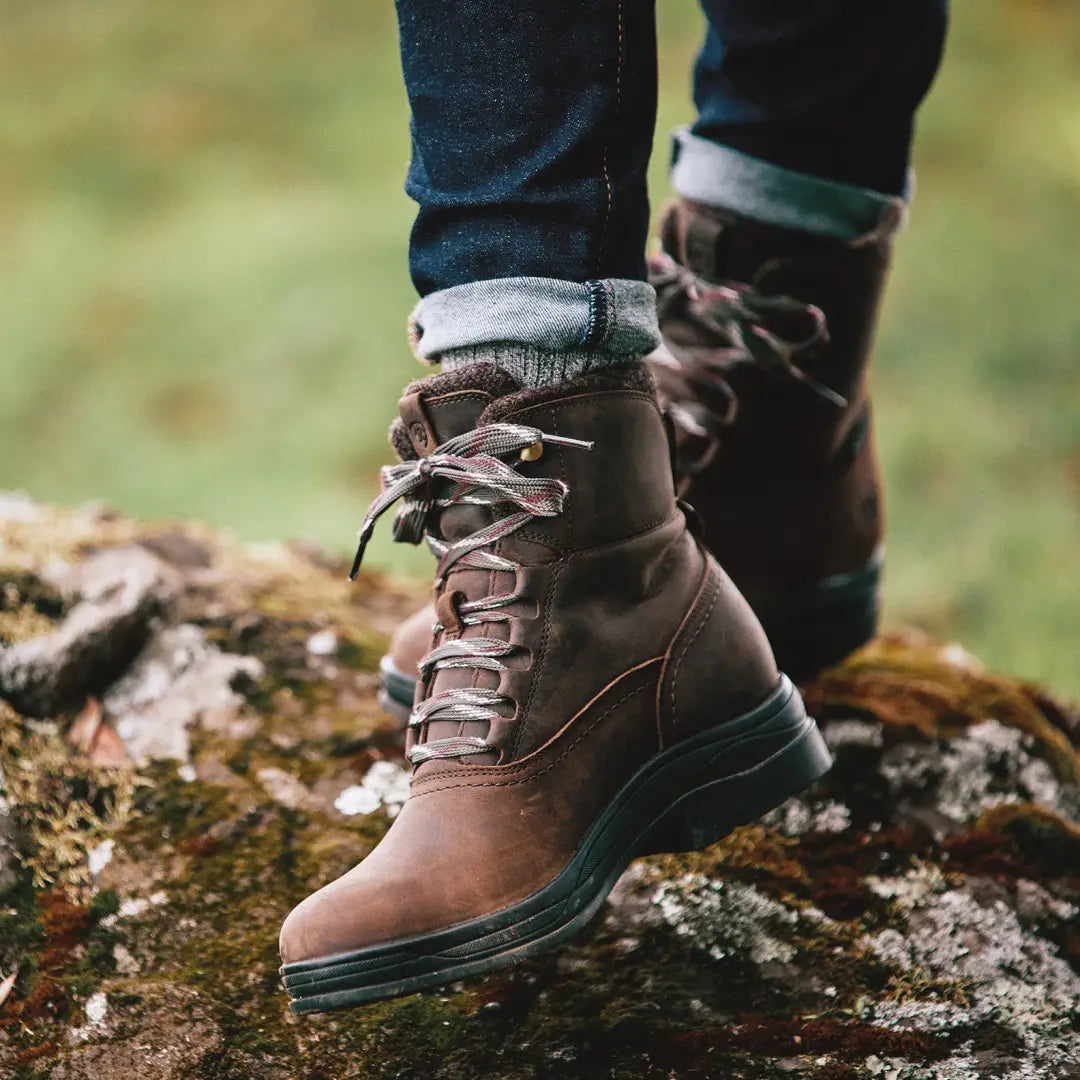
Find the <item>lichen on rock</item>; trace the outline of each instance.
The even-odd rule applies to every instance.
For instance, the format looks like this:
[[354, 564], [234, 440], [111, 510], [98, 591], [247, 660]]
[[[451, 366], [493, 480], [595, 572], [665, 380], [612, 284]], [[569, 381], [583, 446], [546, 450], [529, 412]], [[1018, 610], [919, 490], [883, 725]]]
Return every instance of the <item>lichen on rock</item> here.
[[322, 1017], [291, 1018], [277, 980], [276, 930], [292, 904], [366, 855], [384, 832], [407, 791], [398, 731], [375, 705], [376, 664], [391, 628], [422, 599], [416, 589], [372, 574], [350, 587], [335, 559], [293, 544], [246, 545], [192, 523], [142, 524], [94, 507], [67, 512], [0, 495], [0, 976], [16, 975], [0, 1013], [0, 1075], [16, 1080], [199, 1080], [396, 1078], [542, 1080], [727, 1078], [753, 1080], [1068, 1080], [1080, 1074], [1080, 730], [1077, 712], [1035, 688], [983, 671], [964, 651], [911, 634], [887, 636], [804, 689], [837, 759], [824, 782], [702, 853], [641, 859], [629, 869], [588, 931], [564, 951], [458, 987]]

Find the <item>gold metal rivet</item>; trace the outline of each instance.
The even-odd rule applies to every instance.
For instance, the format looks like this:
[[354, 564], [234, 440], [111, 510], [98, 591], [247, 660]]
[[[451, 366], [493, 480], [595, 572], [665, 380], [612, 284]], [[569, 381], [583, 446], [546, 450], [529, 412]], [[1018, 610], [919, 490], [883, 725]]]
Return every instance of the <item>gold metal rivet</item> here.
[[524, 448], [520, 452], [520, 458], [524, 461], [536, 461], [543, 455], [543, 443], [539, 441], [534, 444]]

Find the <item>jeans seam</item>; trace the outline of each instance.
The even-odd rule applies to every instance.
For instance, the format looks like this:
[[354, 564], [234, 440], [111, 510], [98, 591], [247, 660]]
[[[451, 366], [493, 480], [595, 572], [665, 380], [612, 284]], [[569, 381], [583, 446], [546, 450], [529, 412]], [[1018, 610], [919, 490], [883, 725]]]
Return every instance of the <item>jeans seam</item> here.
[[612, 140], [617, 130], [621, 112], [621, 91], [624, 56], [624, 35], [623, 0], [617, 0], [617, 40], [618, 44], [615, 86], [615, 108], [610, 132], [603, 148], [601, 167], [606, 199], [606, 204], [596, 262], [596, 275], [600, 276], [602, 264], [613, 206], [613, 192], [608, 165], [609, 152]]
[[594, 279], [584, 283], [588, 293], [588, 312], [585, 331], [579, 343], [580, 347], [590, 349], [607, 344], [612, 335], [614, 324], [614, 311], [613, 290], [603, 281]]

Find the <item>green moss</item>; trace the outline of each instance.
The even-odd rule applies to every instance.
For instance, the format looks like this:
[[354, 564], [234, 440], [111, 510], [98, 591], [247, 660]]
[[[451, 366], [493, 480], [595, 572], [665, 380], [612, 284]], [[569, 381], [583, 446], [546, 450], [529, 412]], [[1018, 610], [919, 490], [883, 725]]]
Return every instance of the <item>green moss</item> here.
[[64, 615], [66, 606], [58, 591], [29, 571], [0, 567], [0, 646], [16, 643], [50, 631]]
[[[371, 675], [386, 638], [370, 627], [411, 609], [416, 599], [372, 578], [351, 592], [323, 569], [282, 548], [264, 560], [194, 526], [182, 527], [211, 553], [217, 583], [184, 600], [186, 613], [222, 648], [259, 657], [266, 674], [242, 689], [246, 703], [235, 721], [193, 726], [189, 735], [199, 780], [182, 780], [175, 762], [147, 765], [126, 816], [110, 820], [115, 855], [95, 895], [83, 879], [57, 890], [34, 889], [27, 871], [5, 902], [13, 913], [0, 924], [0, 971], [19, 966], [19, 981], [0, 1018], [21, 1077], [44, 1075], [89, 995], [104, 986], [117, 1014], [152, 1017], [155, 1009], [194, 1009], [215, 1035], [189, 1080], [241, 1080], [275, 1070], [313, 1080], [359, 1075], [376, 1080], [551, 1080], [732, 1078], [781, 1080], [793, 1058], [809, 1080], [867, 1080], [862, 1060], [870, 1053], [926, 1064], [960, 1045], [918, 1032], [906, 1035], [875, 1025], [871, 1007], [878, 1002], [946, 1003], [963, 1010], [968, 986], [895, 969], [866, 950], [865, 935], [887, 927], [904, 931], [904, 911], [866, 884], [869, 876], [900, 876], [924, 864], [961, 883], [969, 873], [1009, 883], [1028, 876], [1065, 896], [1077, 891], [1061, 868], [1080, 866], [1080, 833], [1063, 818], [1025, 805], [997, 809], [943, 841], [890, 805], [879, 776], [880, 748], [846, 746], [818, 795], [844, 804], [851, 824], [841, 832], [789, 837], [761, 824], [743, 828], [703, 853], [647, 859], [638, 867], [644, 907], [650, 887], [690, 874], [750, 887], [799, 917], [777, 931], [795, 951], [790, 962], [758, 965], [742, 954], [715, 957], [656, 917], [637, 925], [629, 914], [599, 919], [564, 951], [449, 989], [323, 1017], [289, 1018], [277, 975], [276, 932], [292, 905], [366, 856], [390, 824], [382, 811], [345, 820], [325, 807], [337, 784], [399, 751], [400, 731], [376, 709]], [[1038, 693], [1007, 680], [959, 669], [933, 647], [891, 639], [807, 689], [812, 708], [826, 719], [854, 714], [880, 719], [886, 742], [944, 739], [991, 714], [1034, 735], [1036, 747], [1061, 766], [1067, 726]], [[104, 819], [103, 785], [57, 736], [38, 747], [20, 718], [8, 714], [8, 765], [36, 754], [47, 783]], [[272, 766], [317, 792], [300, 810], [277, 805], [258, 775]], [[1073, 962], [1080, 962], [1080, 923], [1064, 918], [1038, 927]], [[69, 516], [53, 522], [48, 546], [104, 543]], [[328, 626], [339, 636], [338, 656], [314, 659], [307, 651], [309, 635]], [[94, 528], [123, 543], [139, 539], [139, 527], [115, 518]], [[74, 822], [77, 858], [104, 833], [85, 817]], [[962, 1031], [978, 1048], [1003, 1046], [1005, 1034], [992, 1026]], [[123, 898], [165, 896], [135, 916], [113, 919]], [[120, 977], [115, 970], [117, 944], [133, 953], [140, 974]]]
[[11, 808], [21, 865], [30, 871], [35, 887], [46, 888], [55, 885], [77, 889], [88, 886], [87, 854], [93, 846], [111, 836], [136, 813], [136, 797], [145, 780], [128, 767], [97, 766], [89, 757], [73, 752], [55, 731], [31, 728], [4, 703], [0, 701], [0, 781]]
[[1029, 877], [1036, 880], [1067, 878], [1080, 886], [1080, 828], [1060, 815], [1032, 804], [1014, 803], [999, 806], [987, 811], [967, 829], [944, 842], [942, 854], [951, 870], [1008, 878]]
[[971, 665], [957, 662], [950, 653], [936, 644], [898, 635], [881, 637], [840, 667], [824, 673], [804, 690], [808, 709], [819, 721], [854, 715], [870, 716], [884, 725], [886, 739], [896, 740], [916, 736], [946, 738], [989, 718], [1030, 734], [1062, 778], [1072, 783], [1080, 783], [1080, 752], [1068, 733], [1059, 726], [1044, 694], [1017, 680], [986, 673]]

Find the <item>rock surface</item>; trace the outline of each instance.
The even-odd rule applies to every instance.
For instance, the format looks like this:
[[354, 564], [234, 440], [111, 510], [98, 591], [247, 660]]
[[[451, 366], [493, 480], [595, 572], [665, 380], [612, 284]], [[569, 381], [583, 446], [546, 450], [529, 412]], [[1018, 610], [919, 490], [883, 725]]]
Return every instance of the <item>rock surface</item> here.
[[0, 1076], [14, 1080], [165, 1080], [499, 1078], [506, 1080], [726, 1078], [834, 1080], [1066, 1080], [1080, 1077], [1080, 735], [1077, 714], [1034, 688], [983, 672], [966, 653], [907, 634], [885, 638], [804, 689], [838, 760], [823, 784], [701, 854], [643, 859], [631, 867], [588, 932], [566, 951], [463, 986], [324, 1017], [292, 1019], [277, 981], [276, 929], [293, 903], [364, 856], [386, 829], [406, 792], [396, 730], [375, 706], [376, 665], [390, 629], [421, 598], [415, 590], [372, 575], [349, 587], [333, 561], [296, 545], [244, 545], [194, 525], [145, 526], [95, 508], [63, 512], [0, 496], [0, 978], [17, 973], [0, 1010]]

